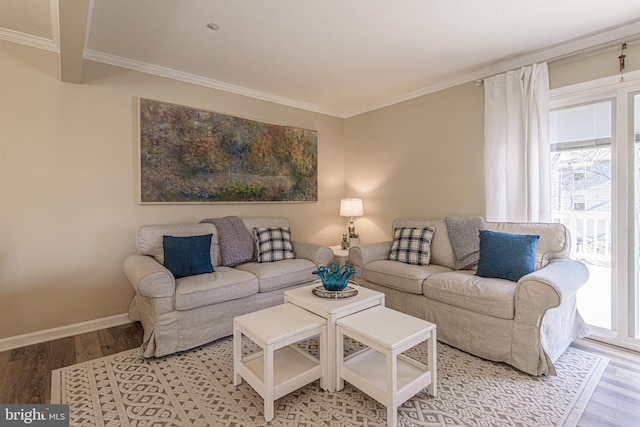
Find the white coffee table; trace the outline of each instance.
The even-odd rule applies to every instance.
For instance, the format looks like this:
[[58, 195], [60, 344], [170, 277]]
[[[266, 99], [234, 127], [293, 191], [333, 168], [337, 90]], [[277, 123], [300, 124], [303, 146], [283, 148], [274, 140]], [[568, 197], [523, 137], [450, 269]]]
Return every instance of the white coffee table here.
[[344, 299], [326, 299], [312, 295], [312, 289], [321, 285], [320, 280], [312, 285], [291, 290], [284, 292], [284, 302], [296, 305], [326, 319], [327, 323], [327, 376], [325, 380], [325, 388], [330, 392], [335, 391], [336, 387], [336, 321], [346, 316], [377, 306], [385, 306], [385, 294], [350, 283], [359, 293], [355, 296]]
[[[341, 390], [346, 380], [387, 407], [388, 427], [395, 427], [397, 422], [397, 407], [420, 391], [426, 388], [431, 395], [437, 397], [437, 381], [436, 324], [382, 306], [369, 309], [338, 320], [336, 324], [337, 342], [337, 390]], [[425, 364], [402, 353], [426, 341], [427, 359]], [[351, 337], [368, 347], [345, 358], [344, 353], [344, 337]]]
[[[239, 386], [244, 378], [264, 400], [264, 416], [267, 423], [274, 418], [274, 401], [279, 398], [319, 378], [320, 386], [326, 389], [326, 320], [294, 305], [283, 304], [233, 318], [233, 339], [234, 385]], [[315, 336], [320, 336], [319, 359], [297, 347], [295, 343], [307, 340]], [[242, 338], [243, 334], [263, 350], [244, 356], [242, 352]]]

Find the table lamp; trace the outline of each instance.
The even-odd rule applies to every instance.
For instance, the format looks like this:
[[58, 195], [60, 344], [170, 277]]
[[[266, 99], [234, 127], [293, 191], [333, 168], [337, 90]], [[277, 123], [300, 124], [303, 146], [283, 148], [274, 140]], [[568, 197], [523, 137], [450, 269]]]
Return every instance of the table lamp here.
[[346, 217], [350, 217], [348, 229], [348, 238], [355, 238], [359, 237], [355, 230], [354, 222], [353, 221], [353, 217], [361, 216], [364, 214], [363, 209], [363, 204], [362, 199], [358, 198], [347, 198], [341, 199], [340, 210], [340, 216]]

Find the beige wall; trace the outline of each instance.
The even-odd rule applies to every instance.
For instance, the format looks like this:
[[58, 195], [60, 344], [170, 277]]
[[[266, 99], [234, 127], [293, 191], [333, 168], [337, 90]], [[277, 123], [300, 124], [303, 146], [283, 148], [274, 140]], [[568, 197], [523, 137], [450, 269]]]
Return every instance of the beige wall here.
[[[86, 61], [83, 68], [83, 84], [77, 85], [59, 81], [59, 57], [53, 53], [0, 41], [0, 338], [8, 337], [126, 313], [133, 292], [122, 272], [122, 261], [126, 255], [135, 251], [134, 236], [136, 228], [145, 223], [197, 222], [204, 217], [278, 215], [290, 217], [294, 238], [326, 244], [338, 244], [343, 228], [342, 218], [338, 216], [339, 200], [344, 194], [344, 162], [343, 120], [127, 70]], [[319, 130], [319, 202], [297, 204], [137, 205], [137, 141], [135, 133], [135, 97], [143, 97], [182, 104], [251, 119]]]
[[484, 94], [482, 88], [469, 83], [347, 119], [345, 125], [345, 139], [347, 146], [346, 192], [351, 196], [361, 196], [364, 201], [366, 217], [356, 220], [356, 227], [365, 243], [389, 238], [392, 218], [443, 218], [447, 215], [482, 215], [484, 208], [483, 166], [483, 122]]
[[[337, 215], [340, 197], [364, 197], [365, 216], [355, 221], [364, 243], [389, 239], [392, 218], [442, 218], [447, 215], [483, 215], [484, 209], [483, 162], [483, 128], [484, 90], [472, 82], [344, 120], [109, 66], [85, 61], [81, 86], [59, 81], [59, 60], [56, 54], [0, 41], [0, 183], [2, 202], [0, 213], [0, 339], [123, 313], [127, 310], [132, 291], [121, 271], [122, 258], [134, 251], [134, 232], [140, 224], [191, 221], [226, 215], [282, 215], [291, 218], [295, 238], [326, 244], [337, 244], [346, 222]], [[319, 203], [302, 204], [178, 205], [137, 205], [135, 97], [143, 97], [192, 106], [252, 119], [319, 130]], [[549, 65], [552, 88], [617, 74], [618, 47]], [[640, 70], [640, 44], [632, 44], [627, 51], [627, 71]]]
[[[470, 82], [462, 85], [347, 119], [345, 125], [345, 139], [347, 146], [346, 194], [363, 198], [366, 216], [355, 221], [363, 241], [370, 242], [390, 239], [392, 218], [439, 219], [449, 215], [484, 215], [484, 172], [483, 163], [484, 89]], [[607, 49], [558, 61], [549, 65], [550, 85], [554, 88], [618, 74], [619, 45]], [[640, 69], [640, 42], [627, 44], [626, 72]]]

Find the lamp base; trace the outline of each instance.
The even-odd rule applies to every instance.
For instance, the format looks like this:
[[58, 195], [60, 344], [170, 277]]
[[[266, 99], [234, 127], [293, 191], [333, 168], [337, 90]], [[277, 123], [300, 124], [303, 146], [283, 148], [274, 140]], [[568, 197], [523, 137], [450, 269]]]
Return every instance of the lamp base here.
[[348, 235], [351, 236], [354, 234], [355, 234], [355, 226], [353, 221], [353, 217], [351, 217], [349, 222], [348, 229]]

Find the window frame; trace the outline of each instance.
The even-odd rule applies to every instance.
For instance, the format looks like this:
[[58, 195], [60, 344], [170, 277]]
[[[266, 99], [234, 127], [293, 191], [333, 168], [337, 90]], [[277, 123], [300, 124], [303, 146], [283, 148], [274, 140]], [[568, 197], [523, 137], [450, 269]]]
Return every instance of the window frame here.
[[633, 109], [633, 96], [640, 93], [640, 70], [624, 74], [623, 78], [617, 75], [554, 89], [550, 91], [550, 110], [606, 99], [613, 99], [613, 113], [614, 122], [612, 130], [611, 153], [612, 185], [612, 228], [611, 232], [615, 241], [612, 247], [611, 281], [616, 303], [612, 309], [612, 314], [615, 318], [616, 331], [592, 326], [592, 338], [615, 345], [640, 351], [640, 340], [631, 335], [639, 336], [637, 291], [638, 287], [638, 245], [635, 236], [636, 221], [635, 190], [636, 185], [634, 173], [634, 159], [636, 155]]

